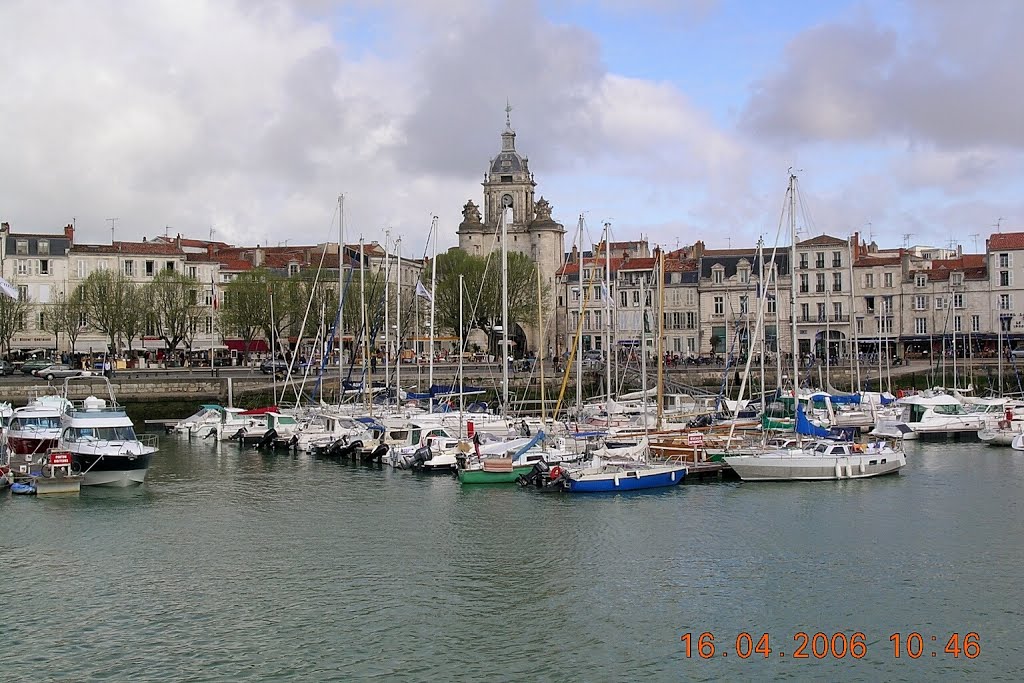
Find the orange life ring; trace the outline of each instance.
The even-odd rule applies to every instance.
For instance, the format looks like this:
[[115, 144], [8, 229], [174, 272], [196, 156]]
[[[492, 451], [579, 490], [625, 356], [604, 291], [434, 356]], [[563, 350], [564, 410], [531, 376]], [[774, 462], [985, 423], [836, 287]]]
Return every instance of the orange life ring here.
[[556, 465], [550, 469], [549, 474], [549, 478], [552, 480], [558, 479], [562, 473], [562, 468]]

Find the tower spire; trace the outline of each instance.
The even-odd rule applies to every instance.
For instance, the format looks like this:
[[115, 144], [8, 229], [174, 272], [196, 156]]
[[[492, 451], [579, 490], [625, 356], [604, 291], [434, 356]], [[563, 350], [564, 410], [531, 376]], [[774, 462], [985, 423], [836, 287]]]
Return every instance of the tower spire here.
[[510, 115], [512, 108], [507, 97], [506, 101], [506, 105], [505, 109], [506, 115], [506, 130], [511, 132]]

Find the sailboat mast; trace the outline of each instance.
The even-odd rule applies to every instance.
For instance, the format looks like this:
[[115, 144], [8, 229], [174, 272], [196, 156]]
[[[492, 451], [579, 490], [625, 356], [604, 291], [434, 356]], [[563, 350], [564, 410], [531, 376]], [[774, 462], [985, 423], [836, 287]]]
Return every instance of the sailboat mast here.
[[274, 310], [273, 289], [273, 284], [268, 282], [269, 298], [270, 324], [271, 340], [271, 365], [273, 372], [273, 405], [276, 405], [278, 400], [277, 387], [277, 367], [276, 362], [277, 350], [275, 338]]
[[[545, 392], [546, 390], [545, 384], [544, 361], [547, 359], [542, 355], [538, 353], [539, 363], [540, 396], [541, 406], [541, 424], [545, 426], [546, 422]], [[544, 330], [544, 319], [543, 306], [541, 292], [541, 274], [540, 269], [537, 269], [537, 292], [538, 314], [538, 327], [539, 339], [545, 339]]]
[[344, 194], [340, 194], [338, 198], [339, 206], [339, 237], [338, 260], [338, 293], [339, 303], [338, 326], [337, 332], [338, 336], [338, 350], [339, 381], [338, 404], [342, 404], [344, 393], [344, 284], [345, 236], [344, 205]]
[[389, 250], [390, 244], [390, 228], [385, 233], [384, 256], [384, 328], [383, 341], [384, 357], [383, 361], [384, 371], [384, 386], [387, 387], [390, 371], [389, 361], [390, 357], [389, 335], [390, 315], [390, 301], [389, 296], [390, 292], [391, 258]]
[[370, 370], [368, 357], [370, 352], [369, 341], [368, 320], [365, 297], [365, 263], [364, 240], [360, 235], [359, 246], [360, 274], [360, 304], [362, 335], [362, 380], [362, 388], [367, 406], [367, 410], [372, 412], [372, 403], [370, 399], [370, 387], [372, 380], [369, 374]]
[[665, 258], [663, 249], [659, 249], [658, 267], [658, 338], [656, 347], [658, 352], [657, 391], [657, 416], [656, 429], [660, 431], [662, 427], [664, 399], [663, 401], [664, 387], [664, 293]]
[[577, 326], [576, 345], [576, 351], [575, 355], [577, 368], [576, 385], [576, 407], [578, 416], [582, 408], [582, 335], [578, 333], [583, 320], [584, 281], [583, 276], [583, 213], [579, 215], [577, 242], [578, 287], [578, 310], [579, 322]]
[[401, 303], [402, 299], [402, 285], [401, 236], [396, 240], [397, 274], [396, 325], [396, 340], [395, 344], [396, 350], [395, 384], [396, 406], [401, 405], [401, 390], [400, 373], [402, 358], [402, 350], [401, 319], [402, 307]]
[[[853, 347], [850, 353], [851, 357], [851, 382], [852, 386], [851, 391], [858, 394], [861, 390], [860, 369], [860, 350], [859, 333], [857, 329], [857, 321], [855, 313], [856, 309], [856, 285], [854, 269], [854, 260], [858, 257], [852, 248], [850, 254], [849, 268], [851, 299], [851, 319], [853, 331]], [[856, 247], [859, 249], [859, 240]]]
[[437, 246], [438, 217], [433, 215], [431, 227], [432, 247], [431, 269], [430, 326], [429, 351], [429, 368], [428, 372], [429, 396], [429, 412], [433, 413], [434, 403], [433, 394], [435, 327], [435, 304], [434, 293], [436, 289], [436, 268]]
[[779, 313], [779, 306], [780, 300], [779, 296], [778, 273], [778, 264], [773, 262], [772, 267], [771, 274], [776, 305], [776, 347], [775, 351], [776, 361], [776, 388], [781, 396], [782, 382], [782, 364], [781, 341], [781, 316]]
[[464, 307], [463, 303], [464, 295], [463, 291], [464, 287], [464, 275], [460, 274], [459, 277], [459, 338], [458, 373], [459, 403], [460, 435], [462, 432], [463, 426], [463, 417], [465, 409], [463, 373], [464, 355]]
[[509, 356], [510, 358], [508, 327], [508, 264], [507, 241], [507, 229], [506, 214], [509, 207], [503, 204], [500, 208], [501, 240], [501, 289], [502, 311], [502, 338], [501, 361], [503, 371], [502, 392], [502, 415], [507, 418], [508, 414], [509, 379]]
[[[765, 273], [763, 257], [763, 237], [759, 237], [758, 244], [758, 251], [759, 275], [758, 283], [759, 299], [767, 299], [767, 284], [765, 281]], [[766, 409], [765, 399], [765, 374], [764, 357], [766, 349], [765, 339], [766, 335], [760, 339], [760, 380], [761, 398], [760, 405], [762, 414]]]
[[796, 303], [797, 287], [797, 275], [796, 270], [797, 264], [796, 212], [796, 177], [791, 171], [789, 179], [789, 205], [791, 240], [790, 268], [791, 274], [791, 284], [790, 307], [792, 350], [793, 370], [793, 386], [794, 408], [795, 410], [795, 403], [798, 398], [799, 376], [799, 349], [797, 331]]
[[605, 222], [605, 259], [606, 263], [604, 283], [605, 314], [606, 318], [605, 329], [605, 342], [606, 390], [606, 409], [610, 406], [612, 389], [611, 358], [613, 351], [611, 344], [611, 296], [610, 273], [611, 266], [610, 237], [610, 223]]

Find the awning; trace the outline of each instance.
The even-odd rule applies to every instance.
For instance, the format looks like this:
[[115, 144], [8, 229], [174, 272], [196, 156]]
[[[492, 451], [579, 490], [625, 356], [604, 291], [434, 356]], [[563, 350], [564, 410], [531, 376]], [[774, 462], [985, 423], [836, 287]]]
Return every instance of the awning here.
[[[262, 339], [254, 339], [249, 344], [248, 351], [254, 353], [264, 353], [269, 351], [269, 346], [266, 340]], [[244, 353], [246, 348], [244, 340], [238, 339], [225, 339], [224, 343], [227, 348], [233, 351]]]

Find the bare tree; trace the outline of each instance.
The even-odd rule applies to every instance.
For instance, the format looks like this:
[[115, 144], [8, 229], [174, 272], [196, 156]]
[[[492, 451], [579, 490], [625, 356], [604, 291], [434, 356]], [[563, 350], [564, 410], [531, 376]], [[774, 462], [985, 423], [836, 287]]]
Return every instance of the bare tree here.
[[26, 321], [27, 315], [32, 306], [30, 298], [20, 297], [15, 299], [0, 293], [0, 343], [6, 354], [10, 354], [11, 349], [10, 345], [13, 337], [17, 332], [23, 331], [26, 327]]

